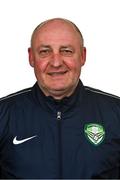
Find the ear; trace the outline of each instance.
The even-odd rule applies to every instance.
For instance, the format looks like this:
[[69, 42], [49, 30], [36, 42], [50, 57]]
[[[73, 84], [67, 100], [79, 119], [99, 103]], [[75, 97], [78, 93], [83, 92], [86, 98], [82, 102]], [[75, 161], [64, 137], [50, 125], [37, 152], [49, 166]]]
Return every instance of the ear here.
[[31, 47], [29, 47], [28, 50], [29, 62], [29, 64], [33, 67], [34, 67], [34, 63], [33, 52]]
[[83, 66], [85, 64], [86, 60], [86, 47], [83, 47], [81, 51], [81, 65]]

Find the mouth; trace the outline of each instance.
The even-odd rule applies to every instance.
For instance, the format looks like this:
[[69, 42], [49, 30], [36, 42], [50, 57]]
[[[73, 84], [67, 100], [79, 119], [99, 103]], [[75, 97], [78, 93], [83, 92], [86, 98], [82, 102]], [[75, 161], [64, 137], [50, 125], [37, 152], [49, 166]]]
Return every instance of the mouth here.
[[58, 72], [49, 72], [48, 75], [53, 76], [59, 76], [64, 75], [69, 71], [60, 71]]

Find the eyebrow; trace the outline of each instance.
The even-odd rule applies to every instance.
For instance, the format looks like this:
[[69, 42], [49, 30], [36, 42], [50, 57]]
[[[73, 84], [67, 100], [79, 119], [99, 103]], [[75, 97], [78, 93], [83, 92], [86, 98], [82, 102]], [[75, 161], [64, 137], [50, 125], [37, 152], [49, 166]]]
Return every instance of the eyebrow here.
[[37, 48], [51, 48], [51, 46], [49, 45], [43, 45], [45, 44], [41, 45]]
[[64, 46], [59, 47], [62, 48], [72, 48], [73, 50], [73, 46], [71, 45], [66, 45]]
[[[64, 49], [69, 48], [74, 49], [74, 47], [72, 45], [68, 44], [69, 45], [65, 44], [67, 45], [61, 45], [59, 49]], [[48, 48], [52, 49], [53, 48], [49, 45], [41, 44], [43, 45], [41, 45], [36, 49], [44, 48]]]

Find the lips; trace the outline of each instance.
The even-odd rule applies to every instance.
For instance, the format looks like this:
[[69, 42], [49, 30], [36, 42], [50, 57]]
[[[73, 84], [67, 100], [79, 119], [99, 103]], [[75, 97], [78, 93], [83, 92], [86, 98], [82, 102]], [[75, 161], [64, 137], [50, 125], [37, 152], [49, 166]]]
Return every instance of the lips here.
[[61, 71], [57, 72], [49, 72], [48, 75], [52, 76], [56, 76], [63, 75], [67, 73], [67, 71]]

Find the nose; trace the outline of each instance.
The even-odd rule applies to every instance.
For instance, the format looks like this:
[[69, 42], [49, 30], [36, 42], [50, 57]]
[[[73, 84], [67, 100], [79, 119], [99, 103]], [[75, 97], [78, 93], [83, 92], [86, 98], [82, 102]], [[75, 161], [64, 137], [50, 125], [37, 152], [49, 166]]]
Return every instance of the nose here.
[[63, 60], [60, 54], [58, 53], [54, 54], [56, 53], [54, 53], [51, 58], [50, 63], [52, 66], [56, 67], [60, 67], [62, 65], [63, 61]]

